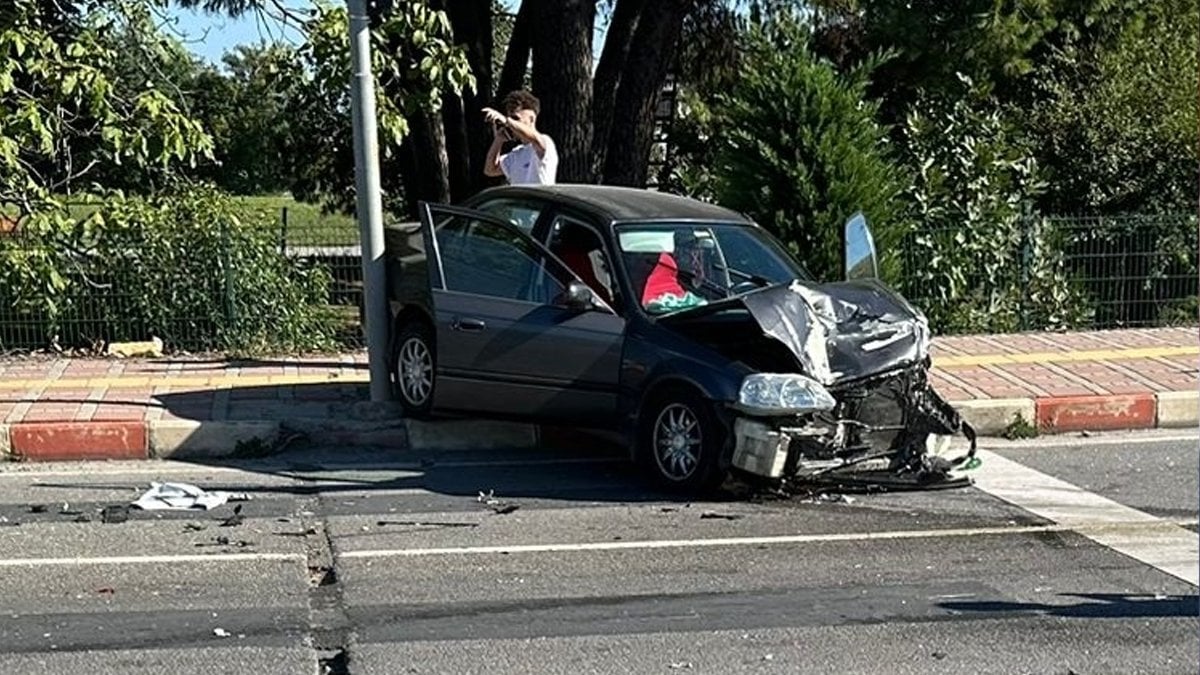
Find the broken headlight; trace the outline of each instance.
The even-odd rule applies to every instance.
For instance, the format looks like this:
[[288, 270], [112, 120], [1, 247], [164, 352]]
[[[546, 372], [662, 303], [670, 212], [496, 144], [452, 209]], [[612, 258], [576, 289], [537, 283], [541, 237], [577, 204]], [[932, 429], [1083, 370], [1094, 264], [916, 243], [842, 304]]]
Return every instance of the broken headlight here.
[[797, 374], [778, 374], [763, 373], [749, 375], [743, 379], [739, 393], [738, 407], [750, 413], [763, 415], [800, 414], [832, 410], [836, 405], [835, 399], [821, 384], [807, 377]]

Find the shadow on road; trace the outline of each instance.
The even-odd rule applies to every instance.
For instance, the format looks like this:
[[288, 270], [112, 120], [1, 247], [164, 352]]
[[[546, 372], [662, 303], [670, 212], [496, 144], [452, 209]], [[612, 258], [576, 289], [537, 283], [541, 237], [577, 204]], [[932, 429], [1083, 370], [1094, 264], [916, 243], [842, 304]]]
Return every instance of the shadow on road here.
[[1077, 598], [1085, 601], [1071, 604], [1051, 604], [997, 601], [955, 601], [939, 603], [943, 608], [960, 612], [974, 612], [992, 614], [1012, 613], [1017, 614], [1031, 614], [1070, 618], [1103, 618], [1114, 619], [1190, 617], [1200, 616], [1200, 595], [1139, 595], [1088, 593], [1065, 593], [1057, 596], [1061, 598]]

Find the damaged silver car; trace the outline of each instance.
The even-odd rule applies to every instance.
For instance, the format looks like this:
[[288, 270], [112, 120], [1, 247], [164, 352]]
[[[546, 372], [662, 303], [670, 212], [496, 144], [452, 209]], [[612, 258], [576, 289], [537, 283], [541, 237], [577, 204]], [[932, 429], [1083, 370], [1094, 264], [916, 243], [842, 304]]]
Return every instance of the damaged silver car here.
[[[409, 416], [466, 415], [618, 431], [635, 459], [658, 484], [690, 491], [709, 491], [733, 474], [759, 481], [789, 481], [849, 475], [867, 465], [880, 465], [891, 479], [922, 485], [945, 483], [951, 471], [974, 458], [974, 431], [930, 386], [930, 333], [924, 315], [878, 279], [876, 252], [867, 221], [858, 213], [845, 222], [843, 280], [819, 284], [764, 230], [737, 212], [659, 192], [603, 186], [500, 187], [482, 192], [462, 207], [422, 204], [420, 228], [388, 232], [390, 303], [393, 317], [391, 363], [396, 394]], [[932, 440], [962, 433], [971, 449], [954, 459], [930, 452]]]

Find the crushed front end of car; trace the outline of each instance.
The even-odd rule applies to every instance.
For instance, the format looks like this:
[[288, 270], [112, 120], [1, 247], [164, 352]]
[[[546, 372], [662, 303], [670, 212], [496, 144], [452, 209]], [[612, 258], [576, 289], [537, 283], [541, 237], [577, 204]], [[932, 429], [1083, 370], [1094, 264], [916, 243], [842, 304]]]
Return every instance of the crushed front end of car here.
[[[727, 340], [711, 345], [758, 371], [743, 378], [737, 401], [729, 403], [734, 413], [732, 467], [760, 478], [798, 480], [844, 474], [867, 466], [884, 465], [887, 475], [922, 486], [949, 480], [950, 471], [975, 464], [975, 431], [931, 386], [930, 332], [924, 315], [891, 289], [874, 279], [819, 285], [800, 282], [770, 287], [729, 299], [743, 306], [763, 335], [784, 346], [791, 358], [765, 357], [762, 347]], [[962, 456], [949, 458], [930, 451], [936, 440], [962, 434], [970, 446]], [[713, 317], [721, 308], [709, 308], [678, 325], [703, 323], [703, 313]], [[703, 340], [711, 331], [683, 328]]]

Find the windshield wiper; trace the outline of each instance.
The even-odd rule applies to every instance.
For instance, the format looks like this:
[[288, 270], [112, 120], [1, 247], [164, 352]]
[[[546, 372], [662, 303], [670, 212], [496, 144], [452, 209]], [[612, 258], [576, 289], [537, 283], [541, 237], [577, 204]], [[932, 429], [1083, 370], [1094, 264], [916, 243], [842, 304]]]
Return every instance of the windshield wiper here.
[[756, 274], [745, 272], [732, 267], [716, 264], [715, 267], [725, 271], [734, 276], [739, 277], [747, 281], [750, 281], [761, 287], [769, 286], [773, 284], [771, 280]]

